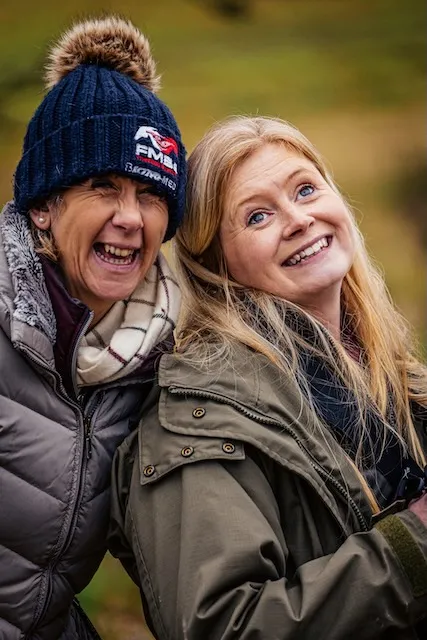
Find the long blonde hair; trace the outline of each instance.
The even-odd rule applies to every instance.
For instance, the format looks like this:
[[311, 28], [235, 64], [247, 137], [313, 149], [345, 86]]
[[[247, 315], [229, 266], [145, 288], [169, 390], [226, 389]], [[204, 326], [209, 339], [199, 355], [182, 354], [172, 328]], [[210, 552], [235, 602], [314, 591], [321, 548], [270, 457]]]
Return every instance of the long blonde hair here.
[[[196, 146], [189, 158], [188, 189], [188, 205], [184, 222], [176, 235], [175, 248], [178, 275], [183, 295], [183, 308], [177, 331], [177, 352], [193, 360], [212, 356], [212, 344], [218, 357], [226, 358], [237, 341], [264, 355], [282, 370], [295, 375], [300, 386], [303, 379], [298, 355], [301, 347], [325, 359], [344, 386], [354, 392], [360, 411], [360, 444], [356, 462], [358, 468], [363, 468], [362, 443], [367, 436], [365, 418], [367, 408], [373, 405], [385, 424], [383, 441], [385, 445], [388, 430], [393, 430], [420, 465], [425, 465], [425, 458], [413, 423], [411, 400], [427, 407], [427, 369], [416, 357], [409, 330], [404, 320], [393, 305], [382, 277], [371, 262], [349, 206], [345, 202], [354, 225], [356, 249], [354, 262], [343, 283], [341, 298], [343, 335], [350, 335], [361, 351], [361, 363], [356, 363], [345, 348], [345, 342], [336, 342], [316, 319], [298, 306], [261, 291], [244, 288], [232, 279], [228, 273], [219, 239], [219, 228], [224, 211], [225, 200], [230, 179], [238, 165], [261, 146], [270, 143], [280, 144], [310, 160], [335, 192], [340, 193], [317, 150], [302, 133], [288, 123], [275, 118], [237, 116], [215, 125]], [[306, 339], [298, 326], [298, 317], [310, 327], [310, 341]], [[394, 425], [389, 424], [392, 409]], [[307, 387], [305, 397], [311, 398]], [[251, 314], [246, 311], [249, 303]]]

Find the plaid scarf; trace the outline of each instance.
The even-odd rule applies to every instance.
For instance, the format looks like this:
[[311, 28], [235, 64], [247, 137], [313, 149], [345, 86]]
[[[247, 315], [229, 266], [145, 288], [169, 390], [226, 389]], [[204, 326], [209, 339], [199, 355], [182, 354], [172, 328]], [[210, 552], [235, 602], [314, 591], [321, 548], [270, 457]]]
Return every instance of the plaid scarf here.
[[77, 380], [80, 387], [110, 382], [127, 375], [139, 368], [155, 346], [164, 340], [175, 327], [179, 311], [180, 295], [177, 283], [164, 256], [160, 254], [143, 281], [128, 299], [115, 303], [110, 310], [81, 340], [78, 352], [77, 365]]

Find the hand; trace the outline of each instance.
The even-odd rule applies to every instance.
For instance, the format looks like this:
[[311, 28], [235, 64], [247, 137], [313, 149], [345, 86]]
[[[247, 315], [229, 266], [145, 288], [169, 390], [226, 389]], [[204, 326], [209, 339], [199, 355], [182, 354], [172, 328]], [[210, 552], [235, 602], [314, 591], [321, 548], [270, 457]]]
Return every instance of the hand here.
[[423, 493], [422, 496], [414, 500], [409, 504], [408, 509], [417, 515], [419, 519], [423, 522], [424, 526], [427, 527], [427, 493]]

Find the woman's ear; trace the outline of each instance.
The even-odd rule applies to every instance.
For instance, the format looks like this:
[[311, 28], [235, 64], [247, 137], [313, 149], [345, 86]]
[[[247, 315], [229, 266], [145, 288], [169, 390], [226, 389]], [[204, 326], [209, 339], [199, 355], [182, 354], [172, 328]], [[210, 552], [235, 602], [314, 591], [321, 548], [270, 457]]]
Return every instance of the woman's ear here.
[[41, 205], [35, 208], [32, 208], [29, 212], [32, 221], [36, 227], [42, 230], [48, 230], [51, 225], [51, 214], [50, 210], [49, 205], [45, 204], [46, 205]]

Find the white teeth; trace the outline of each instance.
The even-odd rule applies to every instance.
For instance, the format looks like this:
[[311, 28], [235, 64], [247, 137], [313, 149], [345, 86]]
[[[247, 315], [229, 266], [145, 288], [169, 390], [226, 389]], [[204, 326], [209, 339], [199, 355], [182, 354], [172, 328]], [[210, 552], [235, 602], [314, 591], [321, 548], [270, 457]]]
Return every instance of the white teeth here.
[[311, 246], [307, 248], [299, 253], [295, 254], [287, 260], [285, 264], [294, 265], [298, 263], [305, 258], [316, 254], [322, 250], [329, 245], [328, 240], [324, 237], [318, 241]]

